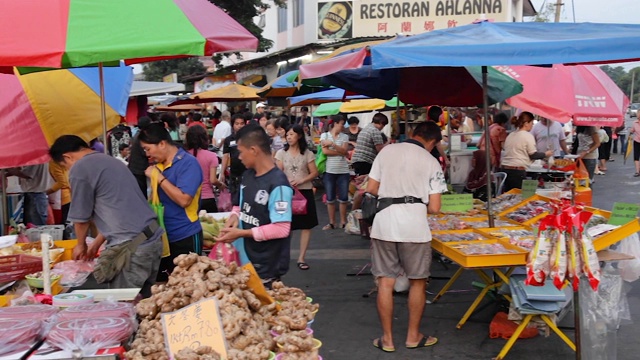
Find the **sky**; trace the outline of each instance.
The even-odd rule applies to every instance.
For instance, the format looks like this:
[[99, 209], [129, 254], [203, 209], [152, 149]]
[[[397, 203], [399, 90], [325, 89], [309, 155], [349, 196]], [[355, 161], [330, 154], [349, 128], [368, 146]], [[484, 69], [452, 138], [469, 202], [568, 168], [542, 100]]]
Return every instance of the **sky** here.
[[[616, 23], [640, 24], [640, 1], [636, 0], [562, 0], [564, 4], [561, 15], [560, 22], [573, 22], [573, 9], [575, 9], [575, 22], [581, 22]], [[556, 3], [556, 0], [531, 0], [534, 6], [538, 12], [545, 3]], [[640, 61], [631, 63], [621, 63], [613, 66], [622, 65], [627, 70], [640, 65]]]

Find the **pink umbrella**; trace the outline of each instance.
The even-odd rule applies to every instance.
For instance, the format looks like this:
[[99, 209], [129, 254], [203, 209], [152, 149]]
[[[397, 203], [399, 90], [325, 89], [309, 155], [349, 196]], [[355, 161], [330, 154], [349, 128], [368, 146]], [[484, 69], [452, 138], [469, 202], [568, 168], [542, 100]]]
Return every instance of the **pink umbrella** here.
[[525, 87], [523, 92], [506, 100], [509, 105], [554, 120], [564, 123], [573, 120], [574, 125], [593, 126], [620, 126], [624, 120], [624, 114], [630, 100], [609, 77], [598, 67], [594, 65], [577, 65], [573, 66], [553, 65], [553, 67], [519, 66], [496, 66], [497, 69], [519, 81]]

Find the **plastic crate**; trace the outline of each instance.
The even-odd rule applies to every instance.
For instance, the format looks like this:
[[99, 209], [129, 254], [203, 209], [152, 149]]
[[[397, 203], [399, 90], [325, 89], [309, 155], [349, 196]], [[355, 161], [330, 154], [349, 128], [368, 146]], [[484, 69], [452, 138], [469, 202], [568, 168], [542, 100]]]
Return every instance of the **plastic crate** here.
[[38, 257], [26, 255], [12, 255], [8, 256], [4, 256], [0, 257], [0, 283], [23, 279], [25, 275], [37, 272], [42, 271], [42, 259]]
[[[470, 242], [451, 242], [443, 244], [445, 249], [445, 256], [465, 268], [476, 268], [497, 267], [525, 265], [528, 252], [503, 240], [499, 239], [497, 240], [489, 240]], [[490, 244], [497, 243], [503, 245], [506, 249], [513, 250], [515, 253], [499, 254], [468, 255], [459, 250], [460, 246], [475, 244]]]
[[27, 229], [24, 234], [29, 238], [30, 241], [40, 241], [41, 234], [45, 233], [51, 235], [52, 240], [62, 240], [64, 232], [65, 226], [63, 225], [46, 225], [42, 226], [39, 226], [35, 228]]

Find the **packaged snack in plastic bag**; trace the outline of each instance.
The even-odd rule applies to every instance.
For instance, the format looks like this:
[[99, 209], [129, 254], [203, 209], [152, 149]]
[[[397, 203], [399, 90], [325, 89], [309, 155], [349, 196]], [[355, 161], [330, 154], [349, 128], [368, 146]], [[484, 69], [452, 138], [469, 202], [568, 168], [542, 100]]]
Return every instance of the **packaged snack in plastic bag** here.
[[92, 260], [91, 262], [74, 260], [68, 260], [56, 264], [51, 272], [53, 274], [62, 275], [59, 284], [64, 287], [78, 287], [85, 283], [87, 279], [94, 269], [95, 264]]
[[601, 272], [597, 255], [591, 239], [584, 232], [580, 240], [580, 249], [582, 257], [583, 263], [583, 271], [586, 275], [589, 281], [590, 286], [594, 291], [597, 290], [600, 279]]
[[0, 321], [0, 355], [4, 355], [27, 350], [37, 341], [38, 337], [41, 333], [43, 326], [43, 322], [36, 319], [4, 319]]
[[546, 230], [540, 230], [537, 243], [536, 244], [530, 253], [527, 264], [527, 274], [526, 285], [539, 286], [544, 285], [544, 281], [548, 273], [551, 247], [551, 243]]
[[67, 308], [59, 313], [59, 320], [66, 320], [81, 319], [88, 318], [99, 317], [116, 318], [131, 319], [135, 320], [136, 312], [134, 307], [131, 303], [119, 302], [111, 300], [106, 300], [93, 304], [72, 306]]
[[43, 321], [48, 320], [58, 313], [58, 308], [50, 305], [32, 304], [34, 305], [17, 306], [13, 306], [0, 308], [0, 320], [9, 320], [13, 319], [18, 320], [38, 320]]
[[568, 271], [569, 279], [573, 287], [574, 291], [578, 291], [579, 285], [580, 280], [579, 279], [582, 274], [582, 264], [579, 247], [576, 241], [572, 235], [567, 239], [568, 249]]
[[567, 265], [567, 251], [566, 240], [564, 231], [560, 231], [556, 242], [554, 262], [552, 263], [552, 267], [551, 272], [554, 284], [558, 289], [562, 289], [566, 277]]
[[53, 326], [48, 335], [48, 342], [52, 345], [60, 349], [67, 351], [76, 352], [80, 351], [83, 356], [90, 356], [95, 354], [97, 350], [110, 346], [117, 346], [132, 335], [135, 329], [131, 319], [120, 318], [94, 317], [94, 318], [66, 320], [57, 323]]

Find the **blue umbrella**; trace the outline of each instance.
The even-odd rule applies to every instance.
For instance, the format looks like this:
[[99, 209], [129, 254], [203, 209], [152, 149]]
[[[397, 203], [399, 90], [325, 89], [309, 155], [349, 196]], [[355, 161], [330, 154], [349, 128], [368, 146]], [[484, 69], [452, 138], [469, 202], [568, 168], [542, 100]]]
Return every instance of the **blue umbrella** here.
[[336, 88], [320, 92], [304, 95], [289, 98], [289, 106], [316, 105], [324, 103], [339, 101], [355, 99], [364, 99], [368, 97], [361, 95], [345, 95], [345, 90]]

